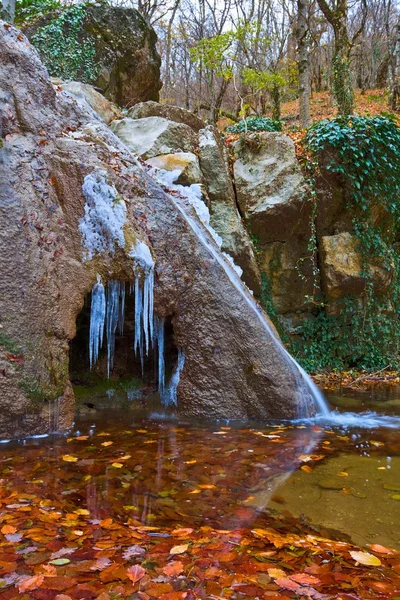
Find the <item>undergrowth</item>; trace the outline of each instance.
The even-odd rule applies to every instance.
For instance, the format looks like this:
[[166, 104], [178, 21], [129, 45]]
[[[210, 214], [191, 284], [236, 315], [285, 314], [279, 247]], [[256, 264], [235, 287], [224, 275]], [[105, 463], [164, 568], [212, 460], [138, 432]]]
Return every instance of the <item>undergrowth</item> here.
[[282, 131], [282, 123], [278, 120], [272, 119], [268, 117], [250, 117], [245, 119], [234, 125], [230, 126], [226, 128], [226, 132], [231, 133], [242, 133], [259, 131], [274, 132], [278, 132]]

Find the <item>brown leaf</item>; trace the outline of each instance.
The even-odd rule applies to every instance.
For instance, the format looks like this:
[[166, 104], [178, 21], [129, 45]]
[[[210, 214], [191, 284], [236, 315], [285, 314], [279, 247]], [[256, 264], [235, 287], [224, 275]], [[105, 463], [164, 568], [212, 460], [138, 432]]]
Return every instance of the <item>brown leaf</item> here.
[[135, 583], [142, 579], [146, 573], [145, 569], [139, 565], [134, 565], [127, 570], [127, 574], [130, 580], [134, 583]]

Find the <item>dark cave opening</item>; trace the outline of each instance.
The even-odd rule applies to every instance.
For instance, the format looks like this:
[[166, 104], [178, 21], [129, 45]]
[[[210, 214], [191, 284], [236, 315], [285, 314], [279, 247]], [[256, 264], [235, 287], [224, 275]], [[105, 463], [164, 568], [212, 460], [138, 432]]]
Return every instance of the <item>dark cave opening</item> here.
[[[126, 281], [125, 307], [123, 332], [116, 332], [115, 341], [114, 365], [110, 372], [110, 377], [107, 376], [107, 365], [108, 359], [106, 330], [104, 336], [98, 359], [90, 371], [89, 350], [89, 341], [91, 306], [91, 291], [86, 295], [83, 307], [76, 319], [76, 336], [70, 343], [69, 361], [70, 379], [73, 386], [78, 405], [85, 405], [93, 408], [113, 404], [135, 404], [143, 408], [151, 406], [155, 408], [160, 406], [160, 398], [158, 394], [158, 347], [155, 340], [150, 344], [148, 355], [144, 352], [143, 361], [143, 369], [139, 352], [135, 355], [134, 346], [135, 324], [135, 301], [134, 294], [130, 293], [131, 283]], [[166, 317], [164, 323], [164, 345], [165, 381], [168, 382], [178, 359], [178, 350], [175, 344], [172, 317]]]

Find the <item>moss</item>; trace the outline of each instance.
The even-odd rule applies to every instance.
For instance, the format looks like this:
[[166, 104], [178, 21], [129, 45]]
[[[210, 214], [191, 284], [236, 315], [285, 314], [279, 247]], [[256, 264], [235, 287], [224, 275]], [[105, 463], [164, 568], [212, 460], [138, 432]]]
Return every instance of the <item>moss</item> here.
[[8, 336], [4, 333], [0, 332], [0, 347], [4, 348], [7, 352], [17, 355], [18, 354], [22, 354], [22, 350], [21, 349], [15, 341], [14, 341]]

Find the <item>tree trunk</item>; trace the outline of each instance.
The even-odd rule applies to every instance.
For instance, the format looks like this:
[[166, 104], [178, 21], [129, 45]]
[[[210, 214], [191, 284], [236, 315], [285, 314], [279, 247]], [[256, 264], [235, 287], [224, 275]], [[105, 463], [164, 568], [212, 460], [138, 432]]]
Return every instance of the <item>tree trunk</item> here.
[[307, 5], [306, 0], [297, 0], [298, 13], [297, 36], [298, 67], [299, 71], [299, 111], [300, 123], [303, 128], [308, 128], [310, 124], [309, 102], [310, 88], [310, 70], [309, 61], [308, 38], [307, 11]]
[[396, 27], [396, 40], [394, 48], [393, 67], [390, 106], [391, 110], [397, 111], [400, 107], [400, 15]]
[[347, 30], [347, 17], [343, 23], [343, 17], [335, 32], [335, 40], [333, 62], [333, 93], [338, 109], [338, 114], [345, 117], [353, 113], [354, 105], [354, 94], [352, 86], [350, 70], [350, 54], [351, 46]]
[[280, 89], [278, 85], [274, 85], [271, 93], [272, 97], [273, 110], [272, 113], [272, 118], [279, 121], [281, 116], [281, 98]]
[[3, 0], [2, 2], [3, 12], [6, 19], [12, 23], [14, 22], [15, 14], [15, 10], [16, 0]]

